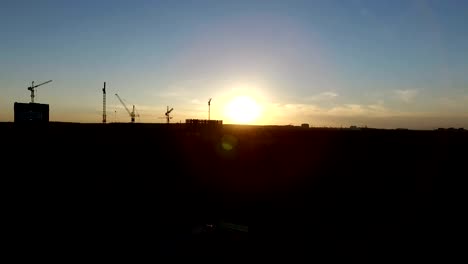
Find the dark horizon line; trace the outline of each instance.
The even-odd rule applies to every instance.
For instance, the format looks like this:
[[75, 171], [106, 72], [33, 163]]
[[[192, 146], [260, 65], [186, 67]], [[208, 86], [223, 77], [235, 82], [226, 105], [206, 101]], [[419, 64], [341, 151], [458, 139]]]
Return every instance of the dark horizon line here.
[[[334, 129], [338, 130], [342, 129], [351, 130], [394, 130], [417, 131], [423, 131], [446, 130], [457, 130], [468, 131], [468, 130], [463, 127], [441, 127], [429, 129], [414, 129], [402, 127], [390, 128], [383, 128], [364, 126], [342, 126], [338, 127], [334, 126], [319, 126], [301, 127], [301, 125], [294, 125], [290, 124], [284, 125], [267, 125], [245, 124], [227, 124], [223, 123], [222, 126], [231, 126], [254, 127], [260, 127], [283, 128], [296, 128], [305, 130], [308, 129]], [[123, 125], [121, 124], [136, 125], [160, 125], [164, 126], [171, 125], [186, 125], [186, 122], [181, 123], [177, 122], [175, 123], [153, 123], [137, 122], [133, 123], [129, 122], [110, 122], [106, 123], [98, 122], [83, 122], [61, 121], [49, 121], [49, 124], [71, 124], [94, 125], [109, 125], [116, 124]], [[15, 121], [0, 121], [0, 124], [15, 124]]]

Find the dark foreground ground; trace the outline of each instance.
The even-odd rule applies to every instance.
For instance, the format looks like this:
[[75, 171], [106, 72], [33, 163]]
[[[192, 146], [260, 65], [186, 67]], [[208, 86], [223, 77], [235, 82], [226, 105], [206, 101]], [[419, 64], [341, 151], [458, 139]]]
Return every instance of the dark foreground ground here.
[[466, 186], [461, 183], [467, 174], [468, 133], [464, 131], [439, 131], [304, 129], [280, 127], [242, 127], [226, 126], [221, 130], [193, 130], [181, 125], [109, 124], [51, 124], [47, 127], [16, 127], [11, 124], [0, 124], [3, 207], [3, 237], [9, 251], [19, 260], [23, 257], [71, 259], [82, 258], [89, 260], [114, 258], [143, 256], [157, 259], [160, 255], [227, 259], [234, 258], [249, 262], [253, 258], [343, 259], [374, 260], [415, 258], [450, 257], [464, 247], [458, 241], [461, 237], [461, 217], [467, 209], [461, 198]]

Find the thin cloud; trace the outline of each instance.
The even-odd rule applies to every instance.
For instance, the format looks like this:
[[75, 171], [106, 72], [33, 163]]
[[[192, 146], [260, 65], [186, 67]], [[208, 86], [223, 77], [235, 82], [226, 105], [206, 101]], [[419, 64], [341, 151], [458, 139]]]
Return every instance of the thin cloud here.
[[359, 104], [349, 104], [337, 105], [333, 107], [322, 107], [317, 105], [309, 104], [272, 104], [269, 106], [269, 110], [275, 113], [276, 116], [307, 116], [311, 115], [330, 116], [386, 116], [400, 114], [385, 107], [383, 102], [379, 101], [374, 104], [365, 105]]
[[181, 90], [179, 91], [168, 91], [158, 92], [154, 94], [158, 97], [165, 98], [177, 98], [182, 96], [186, 96], [188, 94], [185, 91]]
[[342, 116], [346, 116], [361, 115], [366, 114], [367, 110], [363, 105], [357, 104], [344, 104], [346, 105], [337, 106], [327, 111], [325, 111], [325, 114], [337, 116], [336, 115]]
[[319, 94], [311, 96], [306, 98], [307, 101], [315, 102], [320, 101], [326, 101], [331, 100], [339, 96], [338, 95], [338, 94], [334, 92], [328, 91], [327, 92], [323, 92]]
[[438, 102], [443, 105], [450, 106], [457, 106], [466, 105], [468, 102], [468, 95], [464, 95], [466, 96], [452, 97], [443, 97], [439, 98]]
[[415, 89], [411, 89], [407, 90], [395, 90], [394, 92], [397, 98], [406, 103], [408, 103], [412, 102], [419, 93], [419, 91]]
[[204, 104], [201, 100], [197, 99], [193, 99], [189, 101], [191, 102], [190, 103], [198, 105]]
[[[368, 104], [359, 104], [353, 103], [336, 105], [331, 107], [327, 107], [310, 104], [273, 104], [269, 105], [269, 111], [270, 115], [264, 118], [263, 123], [268, 124], [272, 121], [276, 124], [295, 124], [308, 123], [314, 126], [330, 126], [334, 127], [354, 125], [376, 127], [411, 127], [412, 122], [418, 118], [432, 117], [431, 113], [415, 112], [405, 112], [389, 108], [380, 100], [374, 103]], [[418, 127], [419, 124], [414, 123], [412, 127]]]
[[161, 94], [161, 97], [179, 97], [183, 95], [183, 92], [168, 92]]
[[319, 94], [324, 97], [331, 98], [337, 97], [338, 95], [337, 93], [331, 92], [326, 92]]

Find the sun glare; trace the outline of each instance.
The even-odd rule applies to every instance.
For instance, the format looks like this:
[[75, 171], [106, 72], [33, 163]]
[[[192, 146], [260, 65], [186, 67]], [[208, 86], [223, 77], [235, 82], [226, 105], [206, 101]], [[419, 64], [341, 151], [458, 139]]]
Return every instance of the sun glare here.
[[261, 108], [259, 104], [252, 98], [248, 96], [237, 96], [227, 105], [226, 109], [226, 113], [230, 121], [234, 123], [241, 124], [249, 124], [253, 123], [260, 117], [261, 113]]

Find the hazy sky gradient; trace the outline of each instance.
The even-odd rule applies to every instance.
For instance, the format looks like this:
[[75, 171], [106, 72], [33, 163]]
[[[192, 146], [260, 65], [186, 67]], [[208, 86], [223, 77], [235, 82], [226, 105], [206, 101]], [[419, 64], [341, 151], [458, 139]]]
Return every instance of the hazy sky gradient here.
[[135, 103], [143, 122], [161, 122], [167, 105], [174, 107], [174, 122], [189, 118], [207, 118], [207, 99], [212, 97], [212, 119], [225, 119], [224, 108], [235, 95], [253, 96], [264, 108], [258, 124], [298, 124], [306, 122], [314, 126], [338, 126], [361, 125], [389, 128], [401, 127], [429, 129], [439, 127], [468, 127], [468, 1], [433, 1], [417, 0], [387, 1], [217, 1], [46, 1], [1, 0], [0, 12], [0, 121], [13, 121], [13, 102], [30, 102], [28, 87], [33, 79], [37, 83], [53, 79], [52, 83], [37, 88], [37, 102], [50, 104], [52, 121], [100, 122], [102, 107], [101, 87], [106, 80], [108, 87], [108, 121], [114, 121], [117, 110], [117, 121], [126, 122], [130, 120], [115, 96], [116, 92], [131, 105]]

